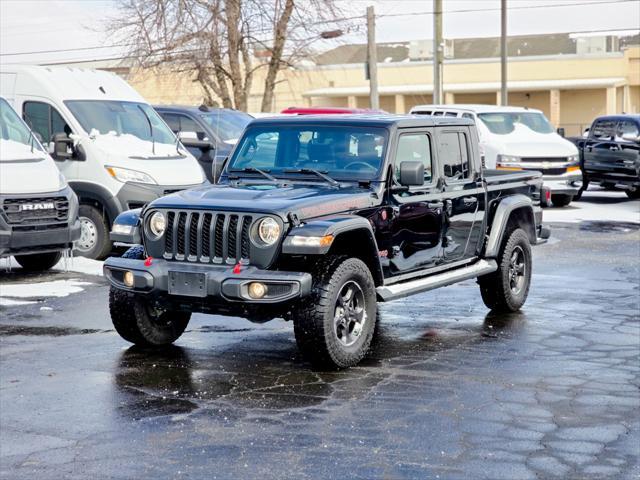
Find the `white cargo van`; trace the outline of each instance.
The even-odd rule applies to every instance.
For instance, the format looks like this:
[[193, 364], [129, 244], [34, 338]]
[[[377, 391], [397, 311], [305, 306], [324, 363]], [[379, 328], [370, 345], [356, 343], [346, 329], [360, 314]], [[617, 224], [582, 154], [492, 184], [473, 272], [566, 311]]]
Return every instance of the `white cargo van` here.
[[24, 269], [32, 271], [47, 270], [59, 261], [64, 251], [72, 248], [74, 241], [80, 237], [80, 223], [78, 219], [78, 199], [57, 168], [54, 162], [30, 130], [4, 98], [0, 97], [0, 258], [14, 256], [16, 260]]
[[92, 258], [102, 258], [110, 252], [109, 230], [115, 217], [123, 211], [141, 206], [168, 193], [197, 186], [206, 182], [204, 174], [195, 158], [180, 144], [177, 138], [155, 111], [138, 93], [121, 78], [110, 72], [63, 67], [24, 66], [1, 65], [0, 70], [0, 93], [5, 96], [32, 129], [40, 136], [80, 201], [81, 238], [76, 244], [77, 253]]
[[552, 202], [556, 206], [567, 206], [578, 193], [582, 178], [579, 163], [579, 155], [576, 146], [556, 133], [554, 129], [540, 110], [518, 107], [458, 104], [456, 105], [421, 105], [413, 107], [409, 113], [437, 116], [445, 116], [469, 118], [475, 120], [479, 135], [481, 152], [485, 167], [490, 169], [517, 170], [534, 170], [542, 172], [544, 185], [550, 189]]

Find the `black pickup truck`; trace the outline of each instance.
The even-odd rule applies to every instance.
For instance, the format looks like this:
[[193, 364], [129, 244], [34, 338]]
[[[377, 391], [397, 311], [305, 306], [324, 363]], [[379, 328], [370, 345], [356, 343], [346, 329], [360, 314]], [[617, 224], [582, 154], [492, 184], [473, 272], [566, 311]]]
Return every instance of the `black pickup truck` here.
[[516, 311], [526, 302], [532, 271], [531, 245], [545, 241], [551, 232], [541, 224], [541, 173], [482, 170], [475, 125], [468, 119], [391, 116], [310, 116], [256, 119], [247, 128], [228, 161], [219, 184], [173, 194], [149, 203], [142, 211], [125, 213], [116, 219], [112, 240], [136, 245], [121, 258], [108, 258], [103, 268], [111, 283], [110, 310], [115, 329], [129, 342], [152, 346], [170, 344], [183, 334], [193, 311], [244, 317], [257, 323], [278, 317], [293, 320], [296, 342], [306, 358], [317, 365], [345, 367], [357, 364], [369, 349], [376, 325], [378, 301], [388, 301], [477, 277], [484, 304], [497, 311]]
[[629, 198], [636, 199], [640, 198], [640, 114], [632, 115], [618, 115], [598, 117], [594, 121], [586, 137], [573, 137], [568, 139], [575, 143], [580, 153], [580, 162], [583, 175], [582, 187], [579, 196], [591, 184], [598, 184], [609, 189], [623, 189]]

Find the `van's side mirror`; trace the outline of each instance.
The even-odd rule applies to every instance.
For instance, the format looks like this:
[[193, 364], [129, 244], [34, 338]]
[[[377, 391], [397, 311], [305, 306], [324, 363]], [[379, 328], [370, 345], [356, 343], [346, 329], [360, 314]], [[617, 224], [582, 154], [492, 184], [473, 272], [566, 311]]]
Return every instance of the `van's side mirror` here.
[[417, 161], [404, 161], [400, 163], [400, 171], [399, 180], [401, 185], [406, 186], [420, 186], [424, 185], [424, 163]]
[[557, 134], [564, 138], [565, 136], [565, 129], [564, 127], [560, 127], [556, 129], [557, 133]]
[[72, 144], [72, 140], [68, 136], [66, 133], [58, 133], [53, 136], [54, 149], [52, 157], [56, 160], [60, 161], [65, 160], [71, 158], [72, 154], [69, 152], [69, 148]]
[[182, 144], [186, 147], [198, 148], [203, 151], [214, 150], [215, 148], [214, 143], [208, 140], [199, 140], [196, 132], [184, 132], [180, 131], [182, 132], [178, 132], [178, 136]]

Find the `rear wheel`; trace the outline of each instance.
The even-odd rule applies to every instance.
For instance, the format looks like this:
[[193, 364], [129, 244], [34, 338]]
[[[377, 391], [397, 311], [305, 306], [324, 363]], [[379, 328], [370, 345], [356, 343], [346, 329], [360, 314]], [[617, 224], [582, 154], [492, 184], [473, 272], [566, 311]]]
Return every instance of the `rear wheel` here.
[[640, 199], [640, 189], [635, 189], [637, 190], [626, 190], [625, 192], [629, 199]]
[[81, 227], [81, 234], [80, 238], [75, 245], [75, 250], [78, 255], [94, 259], [103, 259], [108, 255], [111, 249], [111, 243], [109, 239], [109, 229], [107, 221], [102, 212], [95, 207], [90, 205], [81, 205], [79, 209], [79, 216]]
[[293, 313], [295, 337], [299, 348], [304, 356], [316, 366], [335, 368], [344, 368], [356, 365], [366, 354], [371, 344], [375, 329], [377, 307], [374, 281], [367, 266], [360, 259], [337, 256], [330, 256], [319, 263], [314, 272], [314, 284], [311, 298], [306, 299]]
[[[122, 338], [137, 345], [156, 347], [169, 345], [179, 338], [185, 330], [189, 322], [191, 313], [161, 309], [152, 304], [146, 296], [111, 287], [109, 298], [109, 308], [114, 328]], [[121, 258], [141, 259], [145, 257], [143, 247], [138, 246], [129, 249]]]
[[27, 271], [43, 271], [48, 270], [57, 264], [60, 260], [62, 256], [62, 252], [51, 252], [47, 253], [26, 255], [18, 255], [13, 258]]
[[496, 312], [514, 312], [519, 310], [524, 304], [527, 298], [530, 286], [532, 267], [532, 261], [531, 248], [528, 236], [524, 230], [517, 228], [506, 236], [498, 258], [498, 270], [488, 275], [482, 276], [478, 280], [483, 301], [487, 307]]
[[553, 206], [558, 207], [563, 207], [568, 206], [571, 202], [573, 198], [573, 196], [572, 195], [560, 194], [554, 194], [551, 198]]

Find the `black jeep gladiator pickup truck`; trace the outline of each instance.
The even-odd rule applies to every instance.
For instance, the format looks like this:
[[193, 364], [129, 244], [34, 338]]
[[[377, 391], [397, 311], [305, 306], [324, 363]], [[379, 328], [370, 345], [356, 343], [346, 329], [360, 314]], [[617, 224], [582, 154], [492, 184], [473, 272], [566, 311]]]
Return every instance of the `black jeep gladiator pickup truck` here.
[[626, 115], [614, 115], [599, 117], [595, 119], [586, 137], [573, 137], [568, 139], [575, 143], [580, 153], [580, 162], [583, 174], [582, 186], [579, 195], [588, 188], [589, 184], [599, 184], [608, 189], [619, 189], [624, 190], [629, 198], [636, 199], [640, 198], [640, 114], [628, 114]]
[[304, 356], [317, 366], [346, 367], [358, 364], [369, 348], [376, 326], [377, 304], [477, 277], [482, 298], [489, 308], [505, 312], [518, 310], [527, 299], [532, 271], [531, 245], [545, 241], [550, 232], [541, 222], [541, 173], [482, 170], [475, 127], [471, 120], [443, 117], [367, 116], [269, 117], [251, 122], [227, 162], [219, 184], [173, 194], [151, 202], [141, 212], [130, 211], [117, 218], [111, 239], [135, 245], [121, 258], [108, 258], [103, 269], [111, 283], [110, 312], [116, 330], [124, 339], [137, 344], [156, 346], [172, 343], [184, 332], [193, 311], [238, 316], [260, 322], [280, 317], [293, 321], [296, 341]]

